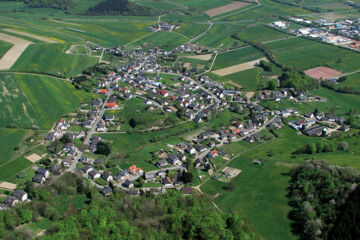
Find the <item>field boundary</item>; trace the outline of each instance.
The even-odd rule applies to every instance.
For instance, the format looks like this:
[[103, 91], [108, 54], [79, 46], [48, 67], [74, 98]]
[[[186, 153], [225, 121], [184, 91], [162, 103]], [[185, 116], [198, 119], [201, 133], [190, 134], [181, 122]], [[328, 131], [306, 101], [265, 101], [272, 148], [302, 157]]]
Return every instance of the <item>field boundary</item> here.
[[7, 70], [11, 68], [15, 63], [21, 55], [32, 42], [16, 37], [4, 33], [0, 33], [0, 40], [13, 44], [13, 46], [4, 54], [0, 60], [0, 70]]
[[240, 72], [254, 68], [256, 64], [257, 64], [262, 60], [267, 61], [266, 57], [259, 59], [251, 61], [245, 63], [239, 64], [224, 68], [216, 70], [211, 73], [213, 73], [217, 75], [222, 77], [225, 76]]

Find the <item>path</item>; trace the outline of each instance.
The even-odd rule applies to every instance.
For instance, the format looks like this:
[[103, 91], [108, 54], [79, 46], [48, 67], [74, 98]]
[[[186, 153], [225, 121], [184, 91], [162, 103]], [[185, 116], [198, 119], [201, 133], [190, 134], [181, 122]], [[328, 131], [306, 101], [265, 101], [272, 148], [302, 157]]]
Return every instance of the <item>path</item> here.
[[32, 42], [3, 33], [0, 33], [0, 40], [8, 42], [14, 45], [4, 54], [0, 60], [0, 70], [6, 70], [10, 69], [25, 50]]

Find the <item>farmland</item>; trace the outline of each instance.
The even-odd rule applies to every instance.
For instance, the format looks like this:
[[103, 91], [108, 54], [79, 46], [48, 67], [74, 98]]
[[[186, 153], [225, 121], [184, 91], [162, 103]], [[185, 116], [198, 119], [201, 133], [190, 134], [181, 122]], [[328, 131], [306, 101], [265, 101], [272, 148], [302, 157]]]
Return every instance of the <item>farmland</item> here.
[[0, 77], [3, 83], [7, 84], [2, 93], [1, 118], [2, 127], [9, 125], [21, 126], [30, 128], [31, 126], [36, 125], [42, 128], [48, 129], [63, 115], [76, 109], [80, 104], [88, 95], [83, 92], [75, 89], [70, 83], [57, 79], [32, 75], [18, 74], [1, 74]]
[[160, 46], [165, 49], [169, 50], [175, 47], [179, 46], [188, 40], [189, 39], [185, 36], [174, 32], [158, 32], [151, 34], [131, 44], [132, 45], [141, 45]]
[[237, 50], [233, 50], [228, 52], [222, 53], [217, 56], [215, 63], [212, 70], [216, 70], [232, 66], [234, 65], [243, 63], [255, 60], [263, 57], [262, 53], [256, 49], [251, 47], [245, 47]]
[[360, 73], [356, 73], [354, 74], [348, 75], [346, 81], [342, 82], [336, 85], [339, 87], [348, 87], [360, 92]]
[[28, 131], [27, 130], [11, 129], [0, 129], [0, 148], [2, 152], [0, 159], [0, 165], [2, 165], [6, 163], [10, 160], [14, 153], [14, 148], [18, 146], [26, 135]]
[[[360, 54], [355, 52], [324, 44], [313, 41], [300, 38], [291, 39], [275, 42], [264, 44], [274, 51], [277, 60], [288, 65], [297, 67], [302, 70], [325, 65], [342, 72], [348, 72], [355, 71], [360, 69]], [[352, 65], [347, 63], [352, 62]]]
[[71, 55], [65, 54], [64, 51], [67, 45], [65, 44], [33, 44], [28, 47], [13, 66], [10, 70], [17, 71], [26, 72], [45, 73], [62, 76], [68, 77], [76, 75], [80, 73], [85, 69], [92, 66], [98, 62], [98, 58], [90, 57], [89, 56]]
[[13, 45], [7, 42], [1, 41], [0, 41], [0, 59], [12, 46]]
[[3, 181], [15, 176], [17, 174], [21, 171], [28, 167], [29, 167], [33, 164], [31, 162], [26, 159], [22, 157], [21, 157], [0, 166], [0, 181]]
[[264, 42], [271, 41], [288, 38], [293, 36], [287, 34], [276, 31], [262, 24], [251, 24], [247, 26], [237, 35], [243, 39], [245, 39], [249, 41], [258, 42]]

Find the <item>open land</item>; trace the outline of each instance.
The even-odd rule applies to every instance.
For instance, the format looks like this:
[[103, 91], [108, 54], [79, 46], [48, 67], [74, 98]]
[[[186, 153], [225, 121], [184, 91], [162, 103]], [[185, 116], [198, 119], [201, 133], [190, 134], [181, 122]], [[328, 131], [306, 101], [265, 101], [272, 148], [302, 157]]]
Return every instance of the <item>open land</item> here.
[[235, 2], [233, 3], [219, 7], [207, 10], [206, 13], [208, 16], [212, 17], [225, 13], [236, 10], [237, 9], [244, 7], [251, 4], [252, 3], [242, 2]]
[[26, 36], [32, 38], [48, 43], [58, 43], [57, 41], [51, 40], [51, 39], [40, 36], [33, 34], [12, 29], [1, 29], [7, 32], [14, 33], [20, 35]]
[[256, 64], [257, 64], [262, 60], [266, 60], [266, 58], [262, 58], [260, 59], [259, 59], [244, 63], [240, 64], [239, 64], [225, 68], [216, 70], [217, 71], [213, 71], [213, 73], [220, 76], [224, 76], [231, 75], [231, 74], [243, 71], [254, 68]]
[[306, 75], [312, 78], [320, 80], [322, 79], [325, 80], [342, 75], [343, 73], [333, 69], [326, 67], [320, 66], [322, 67], [317, 67], [312, 69], [306, 70], [304, 72]]

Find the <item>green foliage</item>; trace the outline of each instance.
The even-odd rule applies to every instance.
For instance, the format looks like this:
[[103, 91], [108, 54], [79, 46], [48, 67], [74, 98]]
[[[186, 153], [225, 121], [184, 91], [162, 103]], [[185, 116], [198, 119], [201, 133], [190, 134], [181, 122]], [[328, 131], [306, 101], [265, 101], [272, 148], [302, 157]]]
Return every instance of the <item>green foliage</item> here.
[[280, 86], [284, 88], [294, 88], [298, 90], [307, 90], [317, 88], [319, 87], [319, 82], [304, 75], [305, 74], [301, 74], [298, 72], [293, 70], [291, 71], [287, 71], [283, 73], [280, 77]]
[[348, 168], [343, 168], [335, 166], [328, 166], [326, 162], [322, 161], [310, 161], [291, 171], [290, 193], [291, 205], [293, 209], [290, 216], [295, 223], [297, 233], [304, 239], [328, 239], [330, 231], [333, 227], [340, 212], [339, 208], [345, 205], [350, 192], [354, 190], [354, 186], [360, 182], [360, 175], [352, 169]]
[[31, 7], [44, 8], [51, 8], [67, 10], [70, 9], [75, 6], [75, 2], [72, 0], [25, 0], [23, 1]]
[[190, 183], [192, 183], [193, 179], [193, 175], [192, 172], [188, 171], [189, 172], [184, 172], [182, 176], [183, 181], [185, 184]]
[[151, 8], [143, 6], [141, 6], [127, 0], [106, 0], [94, 6], [87, 10], [85, 14], [88, 15], [112, 15], [133, 16], [153, 16], [157, 14], [157, 11]]
[[111, 154], [111, 144], [109, 143], [99, 142], [97, 145], [96, 151], [95, 153], [100, 155], [104, 155], [107, 156]]

